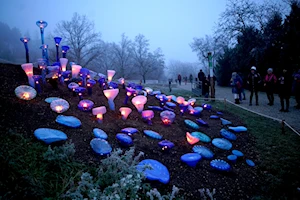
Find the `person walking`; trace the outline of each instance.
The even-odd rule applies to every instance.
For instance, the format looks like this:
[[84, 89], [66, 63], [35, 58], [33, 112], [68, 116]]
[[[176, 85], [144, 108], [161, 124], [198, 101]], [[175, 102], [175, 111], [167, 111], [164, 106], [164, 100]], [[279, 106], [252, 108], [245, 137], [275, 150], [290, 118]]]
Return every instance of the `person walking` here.
[[[246, 100], [245, 89], [244, 88], [244, 84], [243, 84], [241, 90], [239, 97], [240, 101], [245, 100]], [[244, 83], [245, 80], [243, 75], [241, 74], [243, 73], [238, 73], [238, 74], [241, 78], [243, 82]]]
[[181, 84], [181, 82], [182, 78], [180, 74], [179, 73], [177, 78], [178, 80], [180, 86]]
[[[286, 68], [284, 68], [281, 75], [278, 79], [279, 87], [279, 94], [281, 106], [280, 112], [289, 112], [289, 100], [291, 95], [292, 77], [288, 72]], [[284, 99], [286, 102], [286, 107], [284, 110]]]
[[203, 88], [204, 87], [204, 83], [206, 79], [206, 78], [205, 74], [202, 70], [201, 68], [198, 74], [198, 79], [201, 85], [202, 93], [203, 96], [205, 96], [205, 92]]
[[241, 77], [236, 73], [238, 72], [233, 72], [232, 75], [231, 80], [232, 92], [234, 96], [234, 99], [236, 104], [240, 104], [240, 101], [239, 96], [241, 92], [242, 84], [243, 84], [242, 81]]
[[300, 109], [300, 69], [298, 69], [298, 71], [294, 74], [293, 78], [294, 76], [294, 89], [293, 87], [294, 92], [297, 105], [296, 106], [295, 105], [296, 109]]
[[273, 70], [274, 69], [270, 68], [267, 70], [267, 74], [264, 79], [264, 86], [266, 91], [267, 97], [269, 101], [268, 105], [272, 106], [273, 104], [274, 106], [274, 91], [275, 85], [277, 81], [277, 77], [273, 74]]
[[252, 106], [252, 100], [254, 93], [255, 95], [256, 103], [257, 107], [259, 105], [258, 100], [258, 89], [259, 85], [261, 82], [261, 77], [259, 73], [257, 73], [256, 68], [255, 66], [252, 66], [250, 70], [250, 74], [248, 76], [247, 82], [249, 86], [250, 93], [250, 97], [249, 106]]
[[192, 85], [193, 81], [193, 76], [194, 75], [190, 74], [189, 79], [189, 80]]

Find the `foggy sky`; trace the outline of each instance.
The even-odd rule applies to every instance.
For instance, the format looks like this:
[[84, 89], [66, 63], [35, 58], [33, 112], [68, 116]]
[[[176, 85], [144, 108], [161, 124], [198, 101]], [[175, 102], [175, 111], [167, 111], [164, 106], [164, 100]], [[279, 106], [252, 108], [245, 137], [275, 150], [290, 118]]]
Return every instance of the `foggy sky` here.
[[189, 62], [197, 62], [197, 58], [196, 53], [192, 52], [189, 46], [194, 37], [201, 37], [212, 34], [213, 28], [218, 20], [220, 13], [225, 10], [226, 0], [126, 0], [35, 0], [2, 0], [0, 8], [0, 21], [8, 23], [11, 28], [15, 27], [19, 28], [25, 37], [27, 32], [33, 37], [40, 37], [39, 32], [39, 28], [34, 24], [38, 20], [44, 20], [48, 22], [48, 26], [45, 30], [45, 36], [54, 30], [57, 23], [61, 20], [70, 20], [74, 12], [87, 15], [88, 19], [94, 21], [96, 30], [102, 33], [102, 40], [109, 42], [119, 42], [121, 38], [121, 34], [125, 33], [132, 41], [136, 35], [140, 33], [149, 39], [151, 50], [161, 47], [167, 62], [171, 59], [179, 60]]

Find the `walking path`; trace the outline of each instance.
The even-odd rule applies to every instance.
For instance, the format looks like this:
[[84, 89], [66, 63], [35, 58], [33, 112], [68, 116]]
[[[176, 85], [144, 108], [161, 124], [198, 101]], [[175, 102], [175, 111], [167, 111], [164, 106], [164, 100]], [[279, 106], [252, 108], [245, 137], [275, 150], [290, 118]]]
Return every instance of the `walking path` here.
[[[246, 90], [245, 89], [246, 96], [246, 100], [243, 100], [239, 105], [245, 108], [255, 112], [275, 118], [276, 118], [284, 120], [295, 129], [299, 132], [300, 132], [300, 110], [298, 110], [294, 107], [296, 104], [295, 98], [293, 96], [290, 100], [290, 108], [288, 113], [278, 111], [281, 109], [280, 100], [277, 94], [274, 95], [275, 98], [273, 106], [267, 106], [268, 100], [265, 92], [259, 92], [259, 106], [255, 106], [255, 97], [253, 97], [253, 105], [249, 107], [249, 100], [250, 92]], [[230, 87], [224, 87], [216, 86], [216, 98], [220, 98], [224, 99], [225, 98], [230, 101], [234, 101], [232, 92]], [[186, 90], [191, 91], [191, 86], [189, 82], [187, 85], [182, 84], [181, 86], [177, 86], [178, 88]]]

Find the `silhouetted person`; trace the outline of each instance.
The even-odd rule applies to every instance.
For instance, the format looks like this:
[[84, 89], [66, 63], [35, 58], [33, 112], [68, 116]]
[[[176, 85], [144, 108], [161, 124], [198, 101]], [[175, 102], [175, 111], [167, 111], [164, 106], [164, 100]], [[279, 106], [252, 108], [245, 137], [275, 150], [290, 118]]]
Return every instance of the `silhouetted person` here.
[[190, 74], [189, 79], [189, 80], [192, 85], [193, 81], [193, 76], [194, 75]]
[[298, 69], [298, 70], [294, 75], [294, 91], [296, 102], [297, 102], [296, 109], [300, 109], [300, 69]]
[[[292, 80], [292, 76], [287, 72], [286, 68], [284, 68], [281, 75], [278, 79], [279, 89], [279, 95], [280, 99], [281, 107], [280, 111], [283, 112], [289, 112], [289, 101], [291, 93]], [[284, 99], [286, 102], [286, 107], [284, 110]]]
[[202, 95], [205, 95], [205, 93], [203, 89], [204, 85], [203, 83], [205, 79], [206, 81], [206, 78], [204, 73], [201, 68], [198, 74], [198, 80], [202, 82], [201, 84], [202, 88]]
[[267, 74], [264, 79], [264, 86], [266, 91], [267, 97], [269, 101], [268, 105], [272, 106], [273, 104], [274, 106], [274, 91], [275, 85], [277, 81], [277, 77], [273, 74], [273, 70], [274, 69], [270, 68], [267, 70]]
[[179, 73], [177, 78], [178, 80], [180, 86], [181, 84], [181, 82], [182, 78], [180, 74]]
[[204, 93], [205, 98], [208, 98], [209, 94], [209, 90], [210, 82], [208, 77], [204, 77], [203, 81], [202, 82], [203, 86], [202, 87], [202, 93]]
[[261, 78], [260, 74], [256, 72], [256, 67], [254, 66], [252, 66], [250, 70], [251, 70], [250, 74], [248, 76], [247, 82], [249, 85], [250, 93], [250, 97], [249, 106], [252, 106], [252, 99], [254, 94], [255, 94], [256, 102], [257, 107], [259, 105], [258, 100], [258, 88], [261, 81]]

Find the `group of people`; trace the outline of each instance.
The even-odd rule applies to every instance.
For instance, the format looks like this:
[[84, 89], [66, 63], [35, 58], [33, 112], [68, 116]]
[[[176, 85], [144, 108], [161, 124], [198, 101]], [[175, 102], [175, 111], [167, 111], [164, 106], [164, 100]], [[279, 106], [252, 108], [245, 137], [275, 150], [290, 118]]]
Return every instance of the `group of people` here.
[[[255, 102], [257, 106], [259, 105], [258, 98], [258, 92], [260, 85], [263, 85], [266, 92], [269, 103], [267, 104], [270, 106], [274, 105], [274, 92], [276, 88], [278, 88], [278, 92], [280, 99], [281, 107], [280, 112], [288, 112], [290, 103], [289, 102], [290, 97], [293, 91], [294, 92], [297, 104], [295, 108], [300, 109], [300, 69], [292, 75], [285, 67], [278, 78], [273, 73], [273, 69], [269, 68], [265, 77], [262, 79], [260, 75], [257, 71], [255, 66], [252, 66], [249, 74], [246, 80], [248, 87], [250, 91], [250, 95], [249, 106], [252, 106], [252, 99], [255, 94]], [[244, 82], [241, 77], [237, 72], [233, 72], [230, 82], [231, 82], [232, 90], [236, 104], [239, 104], [242, 99], [242, 93], [245, 101]]]
[[[176, 82], [177, 80], [179, 84], [180, 85], [181, 85], [182, 79], [182, 78], [181, 74], [178, 74]], [[193, 81], [193, 76], [191, 73], [189, 77], [189, 81], [192, 85]], [[185, 81], [185, 85], [186, 85], [188, 81], [188, 77], [186, 76], [184, 77], [183, 78], [184, 83]]]

